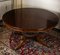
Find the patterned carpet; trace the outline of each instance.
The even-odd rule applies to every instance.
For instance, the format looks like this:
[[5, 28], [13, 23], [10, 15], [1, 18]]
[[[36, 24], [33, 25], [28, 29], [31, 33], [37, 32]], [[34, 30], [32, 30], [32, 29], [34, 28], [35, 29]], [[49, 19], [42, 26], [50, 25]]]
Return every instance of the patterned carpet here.
[[[0, 32], [0, 55], [60, 55], [60, 43], [59, 42], [60, 42], [59, 35], [60, 35], [60, 33], [57, 33], [57, 32], [51, 30], [49, 33], [50, 35], [46, 34], [46, 33], [41, 33], [38, 37], [38, 38], [40, 38], [40, 39], [38, 39], [38, 41], [42, 41], [39, 43], [34, 40], [32, 40], [31, 39], [26, 41], [25, 45], [24, 45], [22, 47], [17, 50], [14, 50], [14, 48], [16, 47], [20, 40], [20, 35], [18, 35], [14, 33], [11, 34], [10, 30], [7, 30], [6, 28], [3, 28], [1, 29], [2, 31]], [[39, 37], [42, 36], [42, 38]], [[13, 34], [15, 35], [13, 36]], [[43, 45], [44, 43], [45, 45]], [[47, 46], [44, 46], [47, 45]], [[42, 42], [42, 44], [41, 43]], [[2, 29], [3, 29], [3, 30]], [[52, 36], [51, 35], [52, 35]], [[10, 37], [11, 36], [11, 37]]]

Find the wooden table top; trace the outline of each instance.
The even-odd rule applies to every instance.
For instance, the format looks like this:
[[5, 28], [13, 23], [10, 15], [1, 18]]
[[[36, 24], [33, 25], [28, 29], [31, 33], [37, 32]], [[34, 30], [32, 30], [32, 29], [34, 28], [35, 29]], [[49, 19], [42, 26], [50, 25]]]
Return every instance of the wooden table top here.
[[12, 28], [10, 29], [15, 29], [15, 31], [36, 31], [45, 30], [46, 28], [46, 30], [56, 26], [59, 20], [58, 16], [51, 12], [47, 10], [36, 8], [24, 8], [20, 9], [16, 9], [9, 11], [3, 15], [3, 20], [7, 27]]

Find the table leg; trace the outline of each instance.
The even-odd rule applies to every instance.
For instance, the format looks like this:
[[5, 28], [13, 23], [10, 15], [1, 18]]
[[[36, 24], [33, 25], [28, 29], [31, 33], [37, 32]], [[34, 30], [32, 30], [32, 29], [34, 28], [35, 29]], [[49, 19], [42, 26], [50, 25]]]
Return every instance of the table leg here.
[[17, 50], [18, 49], [26, 43], [26, 38], [20, 33], [16, 32], [12, 32], [12, 34], [10, 36], [10, 47], [15, 50]]

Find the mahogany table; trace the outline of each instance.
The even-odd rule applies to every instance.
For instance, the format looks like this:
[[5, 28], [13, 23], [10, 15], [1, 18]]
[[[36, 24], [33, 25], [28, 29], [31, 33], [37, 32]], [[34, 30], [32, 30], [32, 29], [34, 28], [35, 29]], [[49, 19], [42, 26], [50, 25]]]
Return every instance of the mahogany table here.
[[[40, 32], [47, 32], [52, 29], [53, 27], [55, 27], [57, 24], [59, 20], [59, 19], [57, 15], [47, 10], [44, 10], [44, 9], [39, 9], [39, 8], [23, 8], [23, 9], [14, 9], [14, 10], [9, 11], [3, 15], [3, 20], [7, 28], [8, 27], [9, 29], [13, 30], [13, 31], [15, 34], [19, 34], [22, 35], [22, 36], [19, 37], [23, 37], [21, 38], [22, 41], [20, 41], [20, 42], [15, 49], [17, 49], [20, 47], [24, 44], [23, 42], [26, 42], [26, 39], [28, 39], [28, 38], [30, 39], [30, 38], [33, 39], [33, 37], [37, 37]], [[14, 35], [13, 36], [14, 36]], [[23, 43], [23, 44], [22, 43]]]

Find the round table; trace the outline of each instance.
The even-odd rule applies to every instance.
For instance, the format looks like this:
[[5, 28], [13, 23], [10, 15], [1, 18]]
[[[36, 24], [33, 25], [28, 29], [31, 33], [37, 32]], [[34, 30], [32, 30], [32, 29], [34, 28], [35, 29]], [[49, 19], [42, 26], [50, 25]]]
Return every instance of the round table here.
[[[7, 28], [8, 27], [10, 29], [13, 30], [13, 31], [15, 34], [20, 34], [20, 35], [23, 35], [21, 37], [23, 36], [23, 38], [20, 39], [24, 41], [20, 41], [20, 44], [19, 45], [17, 45], [17, 47], [15, 49], [17, 49], [20, 47], [24, 44], [23, 42], [26, 42], [26, 39], [27, 39], [31, 37], [31, 39], [33, 39], [33, 37], [37, 37], [38, 34], [41, 32], [47, 32], [52, 29], [53, 27], [55, 27], [57, 24], [59, 20], [58, 16], [55, 14], [47, 10], [41, 9], [40, 8], [22, 8], [22, 9], [14, 9], [14, 10], [9, 11], [3, 15], [3, 20]], [[14, 35], [13, 36], [14, 36]], [[23, 44], [22, 43], [23, 43]]]

